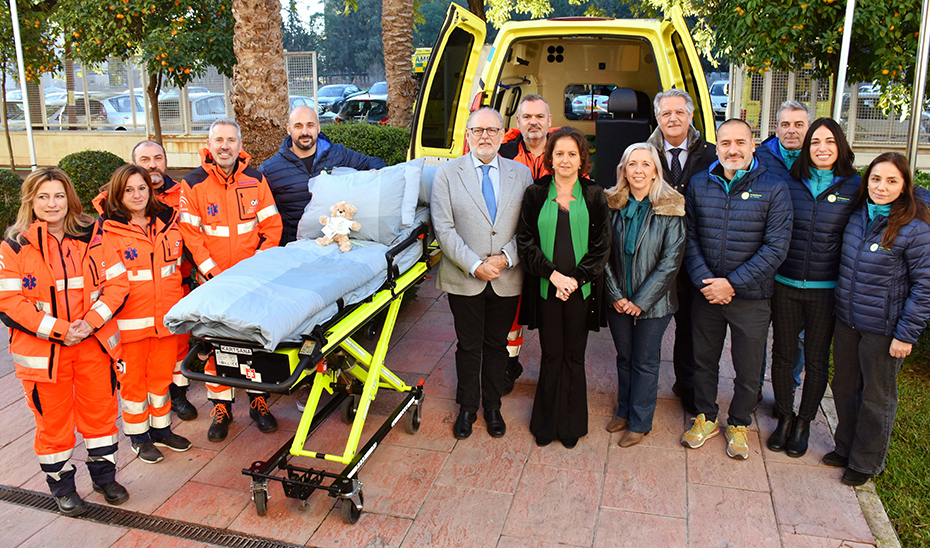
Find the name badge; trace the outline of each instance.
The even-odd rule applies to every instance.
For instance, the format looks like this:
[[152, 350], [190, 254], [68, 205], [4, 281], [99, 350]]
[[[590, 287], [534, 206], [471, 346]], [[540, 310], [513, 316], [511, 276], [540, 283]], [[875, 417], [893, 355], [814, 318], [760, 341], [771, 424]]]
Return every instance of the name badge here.
[[835, 203], [837, 199], [836, 195], [830, 195], [827, 197], [827, 201], [833, 203], [834, 201]]
[[748, 200], [750, 197], [750, 193], [748, 192], [744, 192], [741, 194], [741, 198], [744, 200]]
[[878, 250], [879, 248], [879, 244], [877, 243], [873, 243], [870, 247], [870, 251], [874, 252]]

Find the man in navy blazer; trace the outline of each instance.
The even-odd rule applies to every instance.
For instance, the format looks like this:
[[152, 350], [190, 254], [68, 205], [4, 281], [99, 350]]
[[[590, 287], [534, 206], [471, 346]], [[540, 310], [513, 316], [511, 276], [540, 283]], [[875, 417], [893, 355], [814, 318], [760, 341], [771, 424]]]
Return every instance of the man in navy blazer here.
[[467, 123], [466, 134], [471, 153], [443, 164], [436, 172], [431, 193], [431, 213], [434, 230], [442, 252], [436, 284], [439, 289], [447, 292], [458, 342], [456, 353], [457, 387], [456, 401], [461, 407], [452, 432], [458, 440], [471, 435], [479, 406], [483, 406], [489, 434], [494, 437], [502, 437], [507, 429], [500, 411], [501, 397], [506, 385], [507, 336], [516, 311], [522, 287], [522, 273], [516, 247], [515, 234], [525, 189], [533, 182], [527, 166], [498, 156], [503, 134], [503, 120], [496, 110], [486, 107], [473, 112]]

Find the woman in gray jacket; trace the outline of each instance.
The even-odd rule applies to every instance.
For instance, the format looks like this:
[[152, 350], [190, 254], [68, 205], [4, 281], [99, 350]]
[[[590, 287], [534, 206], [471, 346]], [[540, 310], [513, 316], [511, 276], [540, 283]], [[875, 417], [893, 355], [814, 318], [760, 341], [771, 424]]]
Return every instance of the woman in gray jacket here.
[[638, 444], [651, 430], [656, 403], [662, 337], [672, 316], [678, 307], [675, 280], [683, 258], [685, 246], [685, 199], [663, 180], [658, 151], [648, 143], [637, 143], [627, 148], [617, 169], [617, 184], [607, 192], [613, 241], [606, 277], [606, 294], [608, 322], [617, 352], [618, 388], [618, 405], [616, 414], [606, 429], [611, 432], [624, 431], [618, 443], [622, 448]]

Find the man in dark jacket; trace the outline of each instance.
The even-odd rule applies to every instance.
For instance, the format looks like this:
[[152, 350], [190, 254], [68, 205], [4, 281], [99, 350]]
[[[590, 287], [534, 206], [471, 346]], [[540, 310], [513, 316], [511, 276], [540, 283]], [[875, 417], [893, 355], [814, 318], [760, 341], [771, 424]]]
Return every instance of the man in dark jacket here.
[[290, 112], [287, 128], [289, 134], [280, 145], [278, 153], [258, 167], [268, 182], [284, 224], [284, 230], [280, 245], [296, 240], [298, 222], [311, 198], [308, 181], [322, 172], [337, 167], [346, 167], [362, 170], [379, 169], [387, 166], [380, 158], [367, 156], [330, 141], [321, 131], [317, 114], [311, 107], [299, 106]]
[[752, 420], [770, 317], [770, 305], [776, 271], [787, 256], [793, 221], [791, 197], [785, 183], [772, 175], [753, 157], [754, 147], [750, 126], [741, 120], [732, 119], [723, 123], [717, 131], [717, 161], [706, 171], [694, 176], [688, 186], [686, 199], [687, 239], [684, 265], [697, 291], [693, 303], [694, 356], [697, 367], [694, 377], [697, 416], [692, 427], [682, 437], [682, 444], [691, 448], [701, 447], [706, 440], [719, 434], [717, 395], [720, 359], [728, 327], [731, 333], [733, 367], [736, 374], [733, 397], [728, 412], [726, 435], [728, 442], [727, 454], [733, 458], [746, 459], [749, 453], [747, 428]]
[[[714, 148], [704, 140], [692, 124], [694, 109], [693, 100], [687, 92], [677, 89], [671, 89], [657, 94], [654, 99], [654, 112], [658, 122], [658, 127], [647, 141], [659, 151], [664, 180], [683, 196], [693, 175], [706, 170], [716, 159]], [[685, 411], [695, 415], [693, 376], [696, 367], [694, 361], [691, 316], [691, 304], [694, 291], [686, 270], [682, 268], [678, 273], [677, 284], [677, 293], [680, 305], [675, 315], [675, 339], [673, 359], [676, 379], [672, 391], [678, 396]]]
[[799, 157], [810, 121], [810, 113], [808, 107], [802, 103], [791, 100], [783, 103], [777, 112], [775, 133], [760, 144], [756, 153], [757, 160], [773, 175], [786, 180], [791, 177], [789, 173], [795, 161]]

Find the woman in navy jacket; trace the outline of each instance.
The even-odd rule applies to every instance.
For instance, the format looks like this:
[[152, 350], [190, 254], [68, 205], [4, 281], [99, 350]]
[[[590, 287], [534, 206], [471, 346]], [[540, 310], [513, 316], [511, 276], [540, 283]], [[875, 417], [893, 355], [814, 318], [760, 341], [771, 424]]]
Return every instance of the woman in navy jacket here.
[[[794, 218], [788, 257], [778, 270], [772, 302], [773, 330], [772, 380], [776, 403], [775, 412], [779, 419], [777, 427], [766, 443], [771, 451], [784, 451], [792, 458], [806, 454], [811, 422], [816, 416], [828, 382], [830, 346], [834, 329], [834, 291], [838, 274], [843, 231], [854, 208], [861, 179], [853, 166], [853, 153], [839, 125], [831, 118], [820, 118], [812, 124], [806, 134], [799, 157], [792, 167], [791, 176], [785, 181], [791, 194]], [[799, 333], [804, 330], [804, 364], [806, 372], [798, 415], [794, 415], [794, 366], [797, 358]]]
[[898, 153], [884, 153], [875, 158], [866, 171], [859, 189], [858, 208], [852, 215], [844, 233], [836, 298], [836, 322], [834, 344], [834, 376], [831, 384], [837, 409], [838, 423], [835, 434], [836, 449], [822, 458], [825, 464], [846, 468], [841, 482], [858, 487], [883, 470], [897, 405], [896, 376], [903, 360], [911, 351], [930, 316], [930, 214], [925, 203], [915, 196], [908, 161]]

